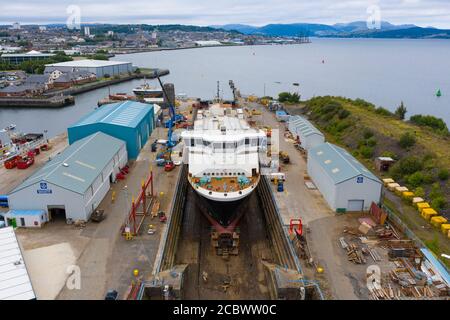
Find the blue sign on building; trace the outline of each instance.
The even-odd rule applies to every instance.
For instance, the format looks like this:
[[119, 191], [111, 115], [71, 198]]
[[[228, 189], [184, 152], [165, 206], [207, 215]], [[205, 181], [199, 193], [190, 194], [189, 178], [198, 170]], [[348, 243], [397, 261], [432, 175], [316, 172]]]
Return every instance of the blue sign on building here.
[[357, 177], [357, 183], [360, 184], [364, 182], [363, 177]]
[[47, 188], [49, 187], [48, 186], [46, 182], [40, 182], [40, 190], [37, 190], [37, 193], [40, 194], [52, 194], [52, 190]]

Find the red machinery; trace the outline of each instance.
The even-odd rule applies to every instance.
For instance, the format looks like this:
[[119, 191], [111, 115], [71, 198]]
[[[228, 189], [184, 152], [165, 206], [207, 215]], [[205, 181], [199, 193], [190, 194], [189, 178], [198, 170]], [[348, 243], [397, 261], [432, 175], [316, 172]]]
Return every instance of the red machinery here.
[[167, 161], [165, 165], [164, 166], [164, 170], [167, 171], [172, 171], [175, 167], [174, 163], [171, 161]]
[[291, 219], [290, 222], [289, 230], [289, 234], [291, 234], [294, 232], [299, 237], [301, 237], [303, 234], [303, 227], [301, 219]]
[[32, 165], [34, 164], [34, 154], [31, 150], [30, 152], [28, 152], [27, 156], [20, 158], [19, 162], [18, 160], [17, 163], [17, 168], [20, 169], [26, 169]]
[[9, 159], [4, 162], [4, 165], [6, 169], [12, 169], [16, 167], [17, 166], [17, 162], [22, 158], [20, 156], [16, 156], [14, 157]]

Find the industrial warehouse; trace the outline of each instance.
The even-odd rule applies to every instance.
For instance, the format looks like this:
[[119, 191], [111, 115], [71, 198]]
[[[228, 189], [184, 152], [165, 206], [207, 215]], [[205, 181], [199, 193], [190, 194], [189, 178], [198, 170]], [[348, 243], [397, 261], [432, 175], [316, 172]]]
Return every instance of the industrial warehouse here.
[[300, 116], [296, 115], [297, 116], [290, 116], [288, 122], [288, 126], [289, 130], [299, 143], [301, 148], [308, 151], [308, 150], [325, 142], [324, 134], [316, 128], [307, 120]]
[[68, 128], [68, 133], [69, 145], [94, 133], [99, 131], [122, 140], [126, 142], [128, 157], [131, 159], [136, 159], [140, 151], [148, 140], [155, 126], [155, 122], [154, 105], [131, 101], [127, 101], [117, 103], [104, 105], [81, 119], [76, 123]]
[[[65, 219], [71, 221], [83, 220], [87, 221], [109, 190], [121, 168], [125, 167], [128, 161], [125, 142], [100, 132], [97, 132], [72, 144], [12, 191], [8, 197], [10, 210], [42, 210], [48, 213], [49, 219], [53, 219], [61, 215]], [[20, 217], [20, 211], [14, 213]]]
[[368, 211], [373, 202], [379, 204], [381, 197], [382, 182], [351, 155], [345, 150], [335, 145], [328, 143], [323, 143], [311, 149], [308, 153], [308, 159], [307, 163], [309, 175], [320, 191], [329, 205], [334, 211], [341, 212]]
[[77, 71], [83, 71], [95, 74], [98, 79], [107, 76], [111, 77], [122, 74], [127, 73], [135, 71], [134, 70], [132, 63], [128, 62], [113, 61], [95, 60], [78, 60], [58, 63], [50, 64], [45, 65], [45, 73], [51, 73], [56, 70], [58, 70], [64, 73], [72, 72]]

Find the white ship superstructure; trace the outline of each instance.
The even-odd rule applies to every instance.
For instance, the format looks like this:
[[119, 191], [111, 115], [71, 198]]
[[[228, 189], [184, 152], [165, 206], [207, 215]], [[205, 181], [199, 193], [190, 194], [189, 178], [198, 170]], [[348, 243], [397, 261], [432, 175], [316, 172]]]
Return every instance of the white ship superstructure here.
[[187, 130], [181, 134], [185, 145], [184, 158], [189, 166], [189, 182], [197, 193], [210, 200], [220, 202], [229, 202], [242, 200], [254, 191], [260, 179], [259, 152], [265, 152], [267, 143], [266, 136], [262, 130], [251, 128], [245, 120], [242, 109], [223, 108], [220, 104], [215, 104], [206, 110], [199, 110], [192, 130]]

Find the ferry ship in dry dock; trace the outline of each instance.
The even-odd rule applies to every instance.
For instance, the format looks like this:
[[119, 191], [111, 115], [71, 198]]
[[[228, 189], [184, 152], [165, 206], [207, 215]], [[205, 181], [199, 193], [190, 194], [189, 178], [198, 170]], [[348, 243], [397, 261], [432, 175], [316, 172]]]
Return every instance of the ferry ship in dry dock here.
[[266, 152], [267, 141], [265, 133], [261, 130], [252, 128], [245, 119], [243, 109], [225, 107], [219, 103], [211, 105], [208, 109], [198, 110], [197, 117], [194, 123], [193, 130], [184, 131], [181, 136], [184, 142], [184, 159], [188, 164], [188, 181], [199, 196], [205, 198], [208, 205], [208, 214], [221, 225], [225, 227], [236, 220], [236, 210], [239, 206], [256, 188], [260, 180], [259, 154]]

